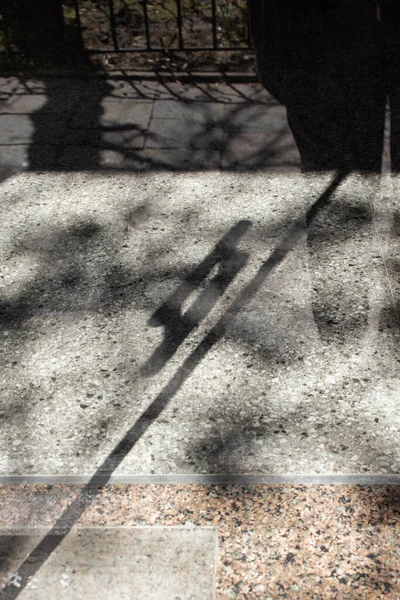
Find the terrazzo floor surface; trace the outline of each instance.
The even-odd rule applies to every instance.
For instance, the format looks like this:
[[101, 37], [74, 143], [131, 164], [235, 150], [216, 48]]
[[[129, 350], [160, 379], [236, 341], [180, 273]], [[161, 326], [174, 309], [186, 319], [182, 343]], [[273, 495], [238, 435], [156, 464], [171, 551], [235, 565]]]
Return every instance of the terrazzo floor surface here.
[[0, 475], [91, 475], [97, 470], [113, 475], [194, 474], [220, 473], [395, 474], [400, 472], [399, 335], [397, 304], [398, 288], [398, 224], [397, 181], [383, 182], [354, 175], [332, 184], [332, 176], [307, 177], [297, 174], [235, 174], [212, 172], [200, 174], [147, 174], [111, 176], [91, 173], [25, 173], [10, 178], [2, 184], [0, 238], [1, 418]]

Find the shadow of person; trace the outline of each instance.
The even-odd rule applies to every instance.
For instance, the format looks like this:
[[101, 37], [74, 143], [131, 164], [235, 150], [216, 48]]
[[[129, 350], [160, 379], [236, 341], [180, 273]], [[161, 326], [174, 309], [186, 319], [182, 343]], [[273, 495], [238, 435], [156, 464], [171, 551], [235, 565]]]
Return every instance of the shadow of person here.
[[376, 286], [376, 272], [370, 264], [375, 262], [374, 245], [370, 243], [373, 236], [372, 212], [370, 204], [372, 195], [377, 192], [378, 178], [362, 177], [351, 175], [340, 191], [332, 198], [330, 203], [318, 214], [307, 230], [308, 263], [312, 282], [311, 292], [313, 317], [322, 343], [332, 345], [343, 352], [345, 347], [350, 351], [358, 351], [368, 331], [372, 307], [371, 300], [372, 286]]
[[392, 130], [392, 161], [400, 155], [397, 139], [400, 133], [399, 118], [399, 9], [392, 0], [380, 2], [360, 0], [330, 0], [322, 3], [316, 0], [249, 0], [250, 26], [257, 59], [257, 67], [262, 84], [286, 105], [288, 121], [300, 153], [303, 171], [321, 171], [341, 168], [380, 173], [386, 100], [391, 104], [394, 126]]
[[[103, 143], [104, 128], [101, 121], [103, 113], [102, 100], [110, 94], [111, 86], [104, 80], [98, 77], [88, 84], [81, 76], [65, 79], [46, 78], [43, 82], [43, 89], [39, 91], [46, 96], [46, 101], [41, 108], [32, 113], [31, 120], [34, 131], [28, 153], [28, 159], [29, 169], [35, 171], [48, 170], [98, 170], [101, 166], [101, 151]], [[82, 127], [78, 119], [84, 120], [90, 127]]]

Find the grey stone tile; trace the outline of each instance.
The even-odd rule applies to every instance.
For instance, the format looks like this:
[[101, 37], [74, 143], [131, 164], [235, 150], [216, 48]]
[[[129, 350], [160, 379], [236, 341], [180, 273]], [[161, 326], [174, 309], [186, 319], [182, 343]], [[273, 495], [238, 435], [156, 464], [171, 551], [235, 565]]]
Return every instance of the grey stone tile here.
[[234, 106], [225, 106], [224, 111], [224, 127], [228, 132], [241, 133], [266, 133], [277, 132], [286, 133], [290, 132], [289, 126], [287, 120], [285, 107], [281, 105], [265, 105], [255, 104], [251, 105], [243, 104], [239, 104]]
[[[166, 600], [215, 600], [215, 585], [217, 534], [216, 528], [155, 527], [74, 528], [51, 554], [37, 573], [32, 577], [20, 596], [24, 600], [47, 600], [56, 596], [63, 600], [71, 600], [84, 597], [129, 600], [133, 598], [144, 600], [158, 600], [162, 597]], [[31, 541], [36, 542], [37, 538], [29, 535], [23, 539], [13, 557], [14, 576], [12, 581], [18, 586], [18, 566], [26, 556], [26, 548], [35, 548]], [[18, 537], [12, 541], [14, 549], [18, 544]], [[43, 560], [33, 554], [32, 560]], [[7, 542], [2, 553], [7, 554]]]
[[57, 163], [60, 169], [76, 171], [83, 170], [103, 170], [114, 169], [131, 170], [134, 172], [148, 169], [147, 159], [144, 154], [143, 150], [133, 150], [128, 148], [110, 149], [101, 148], [101, 145], [92, 145], [76, 147], [72, 145], [69, 147], [65, 147], [60, 153]]
[[299, 170], [300, 164], [300, 157], [292, 135], [287, 133], [276, 132], [278, 133], [244, 133], [228, 135], [222, 152], [221, 165], [225, 169], [244, 170], [256, 168], [257, 169], [268, 168], [272, 166], [286, 166]]
[[171, 171], [189, 171], [218, 169], [220, 165], [220, 154], [218, 150], [211, 152], [207, 149], [193, 149], [189, 152], [185, 149], [173, 148], [137, 150], [125, 149], [106, 149], [90, 147], [82, 147], [76, 148], [72, 145], [69, 149], [65, 148], [61, 153], [57, 163], [60, 168], [69, 170], [92, 169], [118, 170], [135, 172], [164, 170]]
[[59, 115], [21, 115], [17, 114], [13, 115], [8, 115], [2, 114], [0, 117], [0, 145], [9, 144], [58, 144], [62, 137], [66, 127], [66, 118]]
[[39, 170], [44, 169], [51, 169], [56, 165], [57, 147], [43, 145], [32, 147], [28, 145], [8, 145], [6, 146], [0, 146], [0, 178], [2, 179], [18, 172], [26, 170], [30, 168]]
[[0, 89], [8, 93], [17, 94], [21, 93], [23, 94], [36, 92], [39, 93], [43, 93], [45, 84], [41, 81], [27, 80], [21, 77], [0, 78]]
[[126, 148], [127, 149], [142, 149], [144, 146], [145, 136], [141, 127], [132, 124], [130, 125], [125, 125], [120, 128], [116, 126], [115, 130], [111, 127], [100, 129], [69, 129], [63, 139], [63, 145], [72, 145], [76, 147], [84, 146]]
[[269, 105], [272, 104], [279, 104], [277, 100], [258, 83], [251, 84], [231, 83], [230, 87], [235, 96], [234, 102], [252, 102]]
[[224, 133], [220, 127], [212, 123], [202, 123], [191, 120], [157, 119], [153, 118], [150, 125], [146, 142], [146, 148], [186, 148], [190, 149], [197, 148], [202, 148], [219, 149], [223, 143], [225, 137]]
[[79, 112], [76, 113], [69, 123], [70, 127], [74, 127], [79, 128], [116, 126], [135, 125], [142, 127], [147, 127], [150, 119], [152, 108], [152, 103], [148, 102], [133, 102], [129, 100], [125, 100], [105, 98], [98, 101], [91, 99], [81, 105]]
[[10, 98], [7, 103], [2, 104], [0, 112], [2, 113], [29, 114], [37, 111], [38, 110], [42, 110], [47, 103], [47, 96], [44, 94], [36, 94], [28, 95], [18, 94], [20, 95], [15, 95]]
[[223, 116], [223, 105], [219, 103], [206, 101], [202, 102], [195, 101], [181, 102], [174, 100], [155, 100], [154, 107], [153, 118], [158, 119], [172, 119], [177, 121], [181, 120], [197, 122], [213, 122], [221, 120]]
[[277, 104], [277, 101], [257, 83], [245, 84], [227, 83], [203, 83], [199, 82], [191, 84], [185, 84], [178, 82], [159, 83], [159, 99], [166, 100], [199, 101], [215, 102], [224, 104], [241, 103], [250, 103], [254, 102], [270, 104]]
[[81, 98], [79, 91], [72, 89], [47, 88], [45, 93], [24, 93], [14, 94], [9, 101], [2, 105], [1, 112], [15, 114], [31, 114], [39, 111], [42, 113], [59, 113], [64, 114], [73, 111], [79, 105]]
[[159, 97], [159, 83], [155, 81], [143, 81], [129, 80], [129, 73], [127, 73], [128, 79], [109, 79], [107, 82], [111, 89], [107, 98], [114, 99], [118, 98], [141, 102], [150, 102]]
[[33, 136], [35, 129], [31, 119], [29, 115], [0, 115], [0, 144], [27, 144], [32, 142]]
[[193, 148], [189, 150], [182, 148], [166, 148], [162, 149], [152, 148], [145, 150], [144, 154], [150, 168], [165, 170], [180, 171], [193, 171], [218, 170], [220, 166], [220, 153], [217, 148]]
[[220, 102], [225, 96], [225, 89], [217, 84], [204, 84], [198, 83], [188, 84], [184, 84], [180, 82], [164, 82], [158, 84], [158, 99], [165, 101], [169, 100], [182, 102], [189, 101], [199, 101]]
[[15, 92], [18, 87], [18, 82], [17, 78], [12, 77], [8, 78], [4, 77], [0, 77], [0, 109], [7, 102], [11, 99]]

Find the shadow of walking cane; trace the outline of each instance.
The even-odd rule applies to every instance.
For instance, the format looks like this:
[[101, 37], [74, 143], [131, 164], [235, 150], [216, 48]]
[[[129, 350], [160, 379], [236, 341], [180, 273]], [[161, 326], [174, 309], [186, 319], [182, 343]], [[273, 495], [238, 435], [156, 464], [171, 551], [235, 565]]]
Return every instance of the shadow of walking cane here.
[[[149, 325], [155, 327], [164, 326], [164, 339], [160, 345], [146, 362], [141, 369], [142, 375], [151, 376], [159, 372], [171, 358], [185, 339], [200, 323], [212, 309], [228, 287], [246, 263], [249, 255], [235, 247], [251, 226], [251, 221], [241, 220], [228, 231], [211, 252], [185, 279], [182, 283], [160, 307], [149, 320]], [[206, 287], [202, 290], [189, 308], [183, 313], [183, 305], [202, 283], [206, 283]], [[207, 276], [211, 275], [215, 267], [218, 267], [218, 273], [207, 283]]]

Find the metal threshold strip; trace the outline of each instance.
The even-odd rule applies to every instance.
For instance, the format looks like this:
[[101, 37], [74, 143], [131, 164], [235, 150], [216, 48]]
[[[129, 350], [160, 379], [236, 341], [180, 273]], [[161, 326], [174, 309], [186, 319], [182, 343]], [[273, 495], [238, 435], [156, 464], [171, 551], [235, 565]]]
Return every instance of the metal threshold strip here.
[[[108, 484], [134, 485], [145, 484], [188, 485], [192, 484], [205, 485], [267, 485], [276, 484], [299, 485], [400, 485], [400, 474], [346, 474], [329, 473], [325, 474], [251, 474], [247, 475], [239, 474], [160, 474], [138, 475], [113, 475], [108, 479]], [[96, 485], [96, 478], [90, 475], [39, 475], [18, 475], [0, 476], [0, 485], [37, 485], [41, 484], [50, 485], [64, 484], [71, 485]]]

